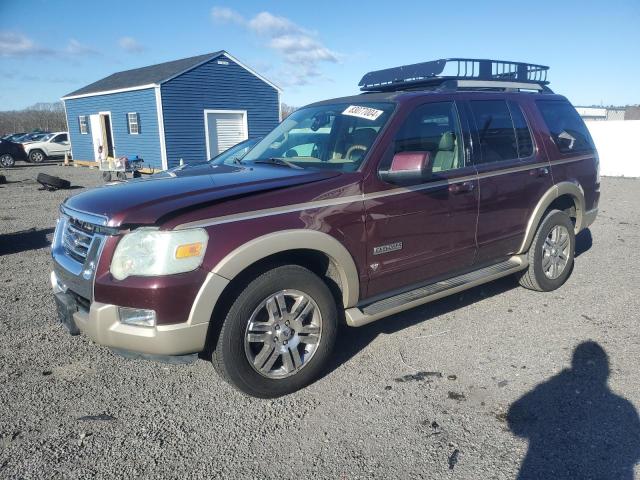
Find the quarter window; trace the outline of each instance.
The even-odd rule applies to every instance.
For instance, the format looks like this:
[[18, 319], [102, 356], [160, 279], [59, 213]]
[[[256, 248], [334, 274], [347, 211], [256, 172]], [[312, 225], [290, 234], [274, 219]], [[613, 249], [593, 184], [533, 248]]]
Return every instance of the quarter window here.
[[78, 117], [79, 121], [79, 129], [81, 134], [87, 134], [88, 130], [87, 117], [83, 115]]
[[408, 117], [396, 136], [395, 143], [395, 153], [407, 151], [429, 152], [434, 172], [439, 172], [464, 167], [464, 158], [462, 152], [462, 139], [457, 112], [454, 102], [438, 102], [436, 103], [428, 103], [417, 107]]
[[552, 138], [561, 153], [586, 152], [594, 151], [594, 146], [590, 135], [584, 123], [574, 108], [568, 102], [560, 100], [545, 100], [537, 102], [539, 109], [546, 124], [550, 132]]
[[505, 101], [501, 100], [484, 100], [480, 101], [471, 101], [471, 106], [479, 136], [481, 155], [480, 163], [489, 163], [514, 159], [518, 158], [517, 142], [514, 127], [509, 109]]
[[136, 113], [132, 112], [127, 114], [128, 119], [129, 133], [131, 134], [135, 134], [135, 135], [139, 134], [139, 120], [138, 113]]

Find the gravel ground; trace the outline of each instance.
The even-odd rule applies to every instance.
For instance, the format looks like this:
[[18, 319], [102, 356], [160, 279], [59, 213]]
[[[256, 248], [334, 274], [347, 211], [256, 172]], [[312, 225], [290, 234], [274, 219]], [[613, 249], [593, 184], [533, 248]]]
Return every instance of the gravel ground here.
[[233, 477], [272, 478], [465, 478], [632, 478], [640, 453], [640, 429], [636, 407], [640, 407], [638, 312], [640, 308], [640, 181], [630, 179], [604, 178], [600, 215], [590, 231], [579, 235], [575, 271], [560, 290], [545, 295], [520, 288], [510, 277], [358, 329], [342, 329], [335, 361], [324, 377], [303, 391], [274, 401], [257, 400], [243, 396], [218, 379], [209, 363], [201, 360], [189, 365], [168, 365], [122, 358], [82, 337], [71, 337], [57, 322], [49, 285], [50, 262], [48, 245], [57, 215], [57, 206], [70, 192], [41, 192], [33, 179], [39, 171], [61, 176], [86, 188], [100, 183], [97, 170], [56, 166], [21, 166], [4, 172], [10, 183], [0, 187], [0, 478], [148, 477], [189, 478]]

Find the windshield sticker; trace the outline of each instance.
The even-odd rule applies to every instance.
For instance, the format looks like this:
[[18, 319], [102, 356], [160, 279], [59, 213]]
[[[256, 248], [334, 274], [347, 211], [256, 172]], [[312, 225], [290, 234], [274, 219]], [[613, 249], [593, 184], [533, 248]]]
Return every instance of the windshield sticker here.
[[352, 105], [345, 109], [341, 114], [346, 115], [353, 116], [373, 121], [377, 119], [384, 111], [367, 107]]

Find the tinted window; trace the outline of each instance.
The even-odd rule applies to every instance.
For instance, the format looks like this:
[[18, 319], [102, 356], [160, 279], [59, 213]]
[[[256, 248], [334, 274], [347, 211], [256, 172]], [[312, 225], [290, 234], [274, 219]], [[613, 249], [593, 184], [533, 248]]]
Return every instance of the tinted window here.
[[426, 151], [430, 153], [434, 172], [444, 171], [464, 167], [464, 159], [462, 153], [462, 138], [456, 108], [453, 102], [427, 103], [418, 107], [408, 117], [396, 136], [395, 145], [395, 153], [406, 151]]
[[524, 158], [533, 154], [533, 144], [531, 134], [520, 106], [516, 102], [510, 101], [508, 103], [515, 130], [519, 158]]
[[510, 112], [505, 101], [501, 100], [488, 100], [486, 101], [471, 101], [471, 106], [479, 136], [481, 151], [480, 163], [487, 163], [513, 159], [518, 159], [517, 145], [513, 123], [511, 117]]
[[586, 151], [590, 151], [594, 148], [591, 138], [585, 125], [574, 108], [568, 102], [564, 101], [545, 100], [536, 102], [553, 139], [561, 153], [568, 153]]

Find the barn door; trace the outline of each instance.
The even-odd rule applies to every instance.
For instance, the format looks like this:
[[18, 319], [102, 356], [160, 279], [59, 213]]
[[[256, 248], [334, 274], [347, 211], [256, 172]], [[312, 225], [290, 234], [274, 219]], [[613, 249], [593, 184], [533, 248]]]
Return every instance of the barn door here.
[[102, 124], [101, 119], [99, 114], [95, 114], [89, 116], [90, 124], [90, 129], [92, 137], [93, 148], [94, 152], [94, 158], [97, 162], [99, 158], [98, 151], [98, 147], [103, 145], [103, 137]]
[[207, 149], [207, 159], [212, 158], [240, 142], [248, 139], [247, 116], [246, 111], [217, 111], [205, 110], [205, 118]]

